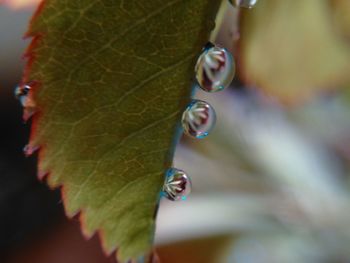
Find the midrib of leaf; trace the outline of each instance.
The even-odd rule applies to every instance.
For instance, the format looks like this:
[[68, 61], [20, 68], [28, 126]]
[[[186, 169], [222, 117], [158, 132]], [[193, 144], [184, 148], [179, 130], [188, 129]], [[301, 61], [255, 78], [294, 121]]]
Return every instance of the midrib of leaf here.
[[99, 230], [104, 249], [109, 253], [118, 248], [118, 258], [123, 261], [143, 255], [151, 248], [155, 224], [154, 216], [164, 178], [164, 172], [171, 164], [181, 112], [190, 98], [194, 64], [201, 49], [208, 39], [220, 0], [178, 0], [169, 2], [150, 0], [145, 2], [135, 1], [108, 0], [96, 1], [47, 0], [31, 26], [30, 35], [37, 37], [37, 42], [31, 46], [30, 53], [33, 57], [23, 81], [35, 80], [40, 84], [34, 94], [39, 110], [34, 119], [34, 129], [31, 136], [31, 145], [41, 145], [39, 168], [41, 174], [49, 173], [48, 182], [51, 187], [61, 186], [67, 215], [73, 216], [80, 211], [83, 231], [88, 237]]
[[[144, 24], [145, 23], [150, 19], [154, 17], [161, 12], [166, 10], [166, 9], [171, 7], [176, 4], [181, 2], [184, 0], [176, 0], [170, 2], [164, 6], [157, 9], [144, 18], [140, 19], [137, 21], [131, 26], [121, 33], [121, 35], [114, 38], [111, 41], [94, 52], [88, 55], [85, 60], [84, 60], [80, 63], [74, 68], [73, 67], [72, 72], [74, 72], [91, 58], [97, 54], [111, 47], [110, 45], [114, 42], [120, 40], [120, 38], [126, 35], [133, 29], [140, 25]], [[68, 78], [69, 81], [71, 81], [72, 74], [70, 74]]]

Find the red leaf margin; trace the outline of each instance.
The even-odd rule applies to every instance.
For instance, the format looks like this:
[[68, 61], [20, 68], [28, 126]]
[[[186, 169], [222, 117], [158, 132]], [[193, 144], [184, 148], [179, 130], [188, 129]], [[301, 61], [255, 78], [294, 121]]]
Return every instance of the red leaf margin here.
[[[36, 58], [35, 51], [34, 51], [40, 44], [41, 39], [45, 37], [45, 34], [38, 32], [32, 32], [32, 26], [41, 14], [46, 4], [46, 0], [42, 0], [39, 4], [30, 20], [28, 29], [23, 38], [26, 39], [30, 38], [31, 42], [25, 51], [22, 58], [26, 60], [22, 79], [19, 85], [23, 85], [30, 82], [34, 83], [31, 87], [31, 95], [35, 102], [35, 96], [36, 92], [41, 86], [40, 80], [30, 80], [29, 78], [32, 66]], [[41, 116], [42, 109], [37, 106], [31, 120], [31, 128], [28, 147], [35, 149], [30, 155], [34, 152], [37, 152], [38, 156], [38, 169], [37, 176], [40, 181], [47, 181], [50, 175], [50, 171], [44, 171], [40, 169], [41, 160], [45, 154], [45, 145], [41, 141], [39, 145], [37, 142], [33, 143], [35, 136], [37, 132], [38, 122]], [[75, 214], [71, 214], [65, 209], [66, 216], [71, 219], [78, 218], [82, 235], [87, 241], [97, 234], [101, 244], [103, 252], [107, 258], [110, 256], [115, 253], [117, 257], [117, 247], [110, 251], [108, 250], [104, 240], [104, 234], [102, 229], [98, 229], [89, 235], [85, 230], [84, 208], [80, 208]], [[158, 263], [159, 259], [154, 249], [145, 257], [147, 258], [146, 262]], [[47, 184], [51, 190], [59, 188], [63, 202], [65, 208], [65, 204], [67, 200], [63, 184], [57, 187], [53, 187]], [[28, 118], [27, 116], [26, 109], [24, 109], [23, 118], [26, 122]], [[155, 209], [155, 212], [158, 208], [158, 204]], [[130, 260], [130, 263], [134, 261]]]

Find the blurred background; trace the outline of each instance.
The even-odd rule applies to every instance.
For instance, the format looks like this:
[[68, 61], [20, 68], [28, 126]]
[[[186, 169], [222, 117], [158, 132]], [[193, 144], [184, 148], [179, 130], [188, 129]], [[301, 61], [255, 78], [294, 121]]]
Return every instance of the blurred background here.
[[[176, 151], [175, 166], [185, 170], [192, 178], [194, 189], [186, 202], [175, 203], [162, 200], [157, 223], [156, 238], [157, 252], [161, 262], [202, 263], [309, 263], [318, 262], [350, 263], [350, 37], [350, 0], [260, 0], [253, 9], [236, 9], [225, 0], [219, 12], [212, 40], [230, 50], [236, 59], [237, 75], [230, 88], [220, 93], [207, 95], [197, 89], [196, 97], [206, 100], [215, 108], [218, 118], [216, 127], [207, 139], [199, 141], [183, 138]], [[36, 157], [26, 158], [23, 153], [29, 134], [29, 124], [23, 124], [21, 104], [14, 98], [14, 88], [21, 78], [24, 62], [22, 55], [29, 41], [22, 38], [37, 1], [0, 0], [0, 234], [0, 262], [43, 263], [95, 263], [114, 262], [114, 258], [104, 258], [97, 238], [87, 241], [80, 235], [78, 219], [65, 220], [59, 193], [48, 189], [45, 184], [36, 179]]]

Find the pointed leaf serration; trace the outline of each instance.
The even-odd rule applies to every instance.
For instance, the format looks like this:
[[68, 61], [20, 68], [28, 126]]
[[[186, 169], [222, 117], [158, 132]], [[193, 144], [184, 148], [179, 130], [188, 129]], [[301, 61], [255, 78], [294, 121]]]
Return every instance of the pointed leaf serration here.
[[155, 225], [154, 215], [167, 167], [171, 165], [176, 131], [185, 104], [189, 101], [195, 61], [202, 47], [206, 42], [213, 27], [215, 14], [221, 1], [217, 0], [149, 0], [145, 1], [133, 0], [45, 0], [33, 18], [28, 35], [35, 38], [28, 51], [30, 58], [22, 82], [37, 81], [33, 95], [37, 106], [37, 113], [34, 117], [30, 144], [41, 147], [39, 155], [39, 174], [48, 173], [47, 182], [52, 187], [61, 187], [66, 211], [70, 217], [80, 212], [83, 231], [88, 237], [99, 231], [104, 248], [109, 254], [118, 248], [118, 258], [123, 261], [141, 256], [151, 249]]

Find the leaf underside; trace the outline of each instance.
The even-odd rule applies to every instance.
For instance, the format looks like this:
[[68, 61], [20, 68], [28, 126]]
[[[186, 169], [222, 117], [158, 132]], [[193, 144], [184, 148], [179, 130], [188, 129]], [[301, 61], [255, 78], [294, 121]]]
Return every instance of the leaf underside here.
[[61, 186], [66, 212], [71, 217], [80, 212], [83, 232], [88, 237], [99, 231], [105, 252], [110, 253], [117, 249], [118, 259], [124, 261], [142, 256], [151, 249], [155, 226], [155, 213], [164, 179], [164, 172], [171, 165], [177, 129], [182, 111], [190, 98], [195, 60], [214, 26], [214, 16], [221, 1], [209, 0], [150, 0], [144, 1], [124, 0], [46, 0], [33, 18], [28, 35], [35, 38], [28, 51], [30, 59], [23, 82], [37, 81], [33, 95], [38, 108], [33, 120], [33, 128], [30, 141], [31, 147], [40, 146], [39, 161], [39, 174], [48, 174], [47, 181], [52, 188]]

